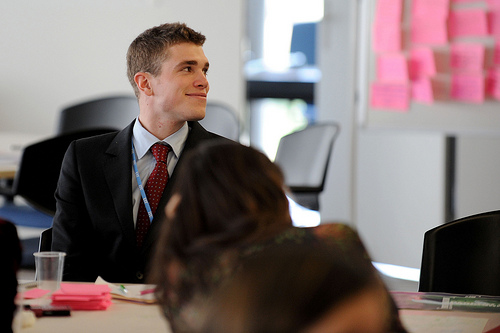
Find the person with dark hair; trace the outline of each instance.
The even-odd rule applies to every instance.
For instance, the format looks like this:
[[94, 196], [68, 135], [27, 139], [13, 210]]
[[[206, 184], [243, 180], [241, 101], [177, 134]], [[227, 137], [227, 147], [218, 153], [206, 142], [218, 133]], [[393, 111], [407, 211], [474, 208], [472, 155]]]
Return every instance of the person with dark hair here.
[[53, 222], [52, 250], [66, 252], [63, 280], [94, 282], [98, 276], [110, 282], [131, 283], [143, 283], [149, 260], [164, 213], [164, 206], [170, 196], [172, 183], [177, 176], [177, 170], [184, 166], [183, 155], [202, 142], [215, 139], [227, 140], [204, 129], [197, 121], [204, 118], [209, 87], [207, 76], [209, 62], [203, 51], [205, 36], [182, 23], [167, 23], [144, 31], [130, 44], [127, 55], [127, 73], [138, 100], [140, 114], [128, 127], [117, 132], [75, 141], [69, 147], [64, 158], [56, 192], [56, 212]]
[[343, 251], [325, 246], [310, 247], [297, 244], [287, 244], [277, 247], [271, 247], [245, 260], [233, 278], [222, 284], [204, 304], [200, 304], [200, 312], [203, 318], [200, 333], [250, 333], [273, 332], [345, 333], [384, 333], [389, 331], [390, 319], [390, 300], [384, 287], [370, 263], [366, 261], [362, 253], [354, 251], [347, 253]]
[[[180, 171], [170, 200], [166, 207], [166, 220], [161, 229], [150, 282], [157, 285], [156, 295], [174, 332], [198, 332], [201, 328], [201, 316], [198, 304], [203, 304], [219, 286], [224, 281], [231, 278], [244, 260], [273, 248], [295, 244], [311, 249], [326, 247], [340, 256], [361, 256], [370, 269], [374, 270], [369, 257], [356, 233], [345, 224], [327, 224], [312, 228], [297, 228], [292, 225], [282, 171], [261, 152], [253, 148], [234, 143], [207, 142], [186, 154], [186, 166]], [[391, 304], [391, 332], [405, 332], [400, 323], [396, 308]], [[370, 279], [376, 275], [370, 271]]]
[[13, 319], [16, 308], [15, 301], [18, 286], [17, 275], [21, 262], [22, 256], [22, 250], [20, 241], [18, 237], [16, 226], [11, 222], [0, 218], [0, 252], [2, 253], [0, 256], [0, 267], [2, 267], [2, 272], [0, 275], [0, 284], [3, 290], [0, 299], [0, 309], [2, 309], [0, 316], [0, 331], [8, 333], [13, 331], [12, 330]]

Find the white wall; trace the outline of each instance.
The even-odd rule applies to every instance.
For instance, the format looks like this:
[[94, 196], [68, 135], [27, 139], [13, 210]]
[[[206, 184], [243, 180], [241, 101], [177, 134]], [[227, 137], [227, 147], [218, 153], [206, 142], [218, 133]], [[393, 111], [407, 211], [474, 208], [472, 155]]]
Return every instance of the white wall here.
[[30, 0], [3, 1], [0, 6], [0, 130], [25, 131], [49, 136], [55, 131], [58, 114], [62, 107], [83, 100], [107, 94], [122, 93], [134, 94], [126, 76], [126, 63], [125, 56], [130, 42], [143, 31], [153, 26], [168, 22], [185, 22], [208, 37], [204, 49], [211, 64], [209, 79], [211, 86], [209, 100], [223, 101], [242, 113], [244, 104], [244, 83], [242, 78], [241, 49], [244, 24], [243, 19], [243, 0], [209, 0], [201, 2], [196, 0], [91, 0], [77, 1], [55, 0], [34, 1]]

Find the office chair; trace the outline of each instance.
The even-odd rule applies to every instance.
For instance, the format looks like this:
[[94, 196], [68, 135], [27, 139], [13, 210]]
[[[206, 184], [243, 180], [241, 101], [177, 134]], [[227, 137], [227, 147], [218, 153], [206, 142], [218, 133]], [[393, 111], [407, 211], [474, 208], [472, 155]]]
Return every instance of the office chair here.
[[431, 229], [425, 233], [419, 286], [419, 291], [426, 292], [440, 292], [466, 294], [475, 294], [500, 296], [500, 210], [473, 215], [458, 219]]
[[319, 194], [323, 191], [327, 172], [333, 145], [339, 131], [339, 125], [335, 123], [319, 123], [314, 125], [309, 125], [305, 129], [291, 133], [281, 138], [278, 147], [275, 159], [275, 163], [280, 166], [284, 174], [286, 184], [292, 192], [294, 201], [304, 207], [314, 210], [319, 210]]
[[62, 110], [58, 122], [57, 134], [61, 134], [90, 129], [97, 129], [102, 128], [120, 130], [126, 127], [135, 118], [139, 115], [139, 108], [137, 100], [135, 96], [123, 95], [125, 96], [116, 96], [101, 98], [84, 102], [67, 107]]
[[78, 139], [106, 133], [115, 131], [112, 129], [94, 129], [64, 134], [53, 137], [30, 145], [24, 148], [21, 158], [20, 164], [15, 176], [12, 188], [0, 190], [4, 193], [14, 196], [18, 195], [27, 201], [26, 202], [36, 209], [50, 216], [54, 216], [56, 208], [56, 202], [54, 196], [61, 166], [63, 158], [68, 147], [71, 142]]
[[52, 228], [50, 228], [43, 230], [40, 235], [39, 246], [38, 248], [39, 252], [46, 251], [51, 251], [52, 237]]
[[221, 103], [212, 102], [208, 102], [206, 108], [206, 115], [204, 119], [199, 122], [207, 130], [225, 137], [230, 139], [234, 141], [239, 141], [240, 131], [240, 126], [238, 117], [234, 111], [229, 107]]

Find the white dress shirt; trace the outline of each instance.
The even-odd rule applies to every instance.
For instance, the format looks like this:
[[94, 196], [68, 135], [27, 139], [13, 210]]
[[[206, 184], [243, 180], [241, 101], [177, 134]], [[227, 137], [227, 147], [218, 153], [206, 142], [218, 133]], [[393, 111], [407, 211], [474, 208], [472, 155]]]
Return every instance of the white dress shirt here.
[[[179, 130], [163, 140], [157, 138], [143, 127], [138, 118], [137, 117], [133, 129], [133, 141], [137, 162], [137, 166], [142, 184], [145, 186], [150, 175], [156, 165], [156, 161], [151, 151], [149, 150], [152, 145], [158, 142], [162, 141], [171, 147], [167, 157], [167, 166], [169, 175], [172, 174], [181, 153], [184, 147], [185, 142], [189, 133], [189, 127], [187, 122]], [[140, 201], [142, 200], [138, 184], [133, 167], [131, 167], [132, 177], [132, 196], [134, 225], [135, 225], [139, 208]]]

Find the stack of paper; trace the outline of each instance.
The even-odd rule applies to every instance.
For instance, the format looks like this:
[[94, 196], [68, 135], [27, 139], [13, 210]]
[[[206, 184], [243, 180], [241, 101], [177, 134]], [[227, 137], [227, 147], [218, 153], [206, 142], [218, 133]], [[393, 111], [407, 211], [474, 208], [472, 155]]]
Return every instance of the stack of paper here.
[[104, 285], [69, 283], [61, 283], [61, 288], [52, 294], [52, 305], [65, 305], [70, 306], [72, 310], [106, 310], [111, 304], [111, 300], [110, 287]]

